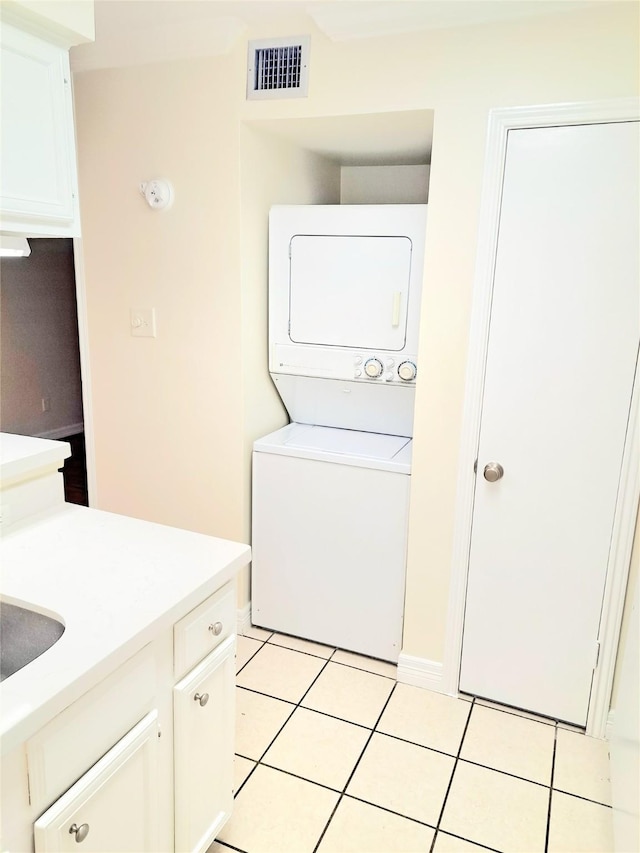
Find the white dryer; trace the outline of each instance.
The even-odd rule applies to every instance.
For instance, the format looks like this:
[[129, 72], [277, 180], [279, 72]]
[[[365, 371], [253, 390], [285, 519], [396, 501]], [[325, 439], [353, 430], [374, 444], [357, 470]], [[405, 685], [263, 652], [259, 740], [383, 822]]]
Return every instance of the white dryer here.
[[293, 423], [255, 443], [253, 456], [252, 621], [257, 625], [396, 662], [401, 645], [405, 576], [411, 448], [427, 205], [340, 206], [278, 206], [270, 211], [269, 252], [269, 370]]
[[427, 205], [330, 205], [326, 206], [276, 206], [271, 209], [269, 223], [269, 370], [292, 421], [399, 435], [412, 436]]
[[390, 661], [397, 661], [401, 647], [403, 618], [411, 448], [410, 438], [299, 424], [291, 424], [254, 443], [253, 466], [253, 539], [252, 622], [261, 626]]

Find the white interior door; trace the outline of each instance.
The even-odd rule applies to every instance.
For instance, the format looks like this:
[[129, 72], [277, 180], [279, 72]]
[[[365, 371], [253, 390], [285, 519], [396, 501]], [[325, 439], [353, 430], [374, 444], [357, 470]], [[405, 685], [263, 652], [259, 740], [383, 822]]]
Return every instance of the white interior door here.
[[[581, 725], [586, 723], [611, 532], [638, 348], [639, 327], [638, 210], [638, 122], [509, 130], [499, 231], [482, 414], [459, 689]], [[492, 461], [502, 465], [504, 476], [491, 483], [482, 474]]]
[[398, 351], [405, 345], [412, 243], [408, 237], [295, 235], [290, 242], [290, 339], [296, 343]]

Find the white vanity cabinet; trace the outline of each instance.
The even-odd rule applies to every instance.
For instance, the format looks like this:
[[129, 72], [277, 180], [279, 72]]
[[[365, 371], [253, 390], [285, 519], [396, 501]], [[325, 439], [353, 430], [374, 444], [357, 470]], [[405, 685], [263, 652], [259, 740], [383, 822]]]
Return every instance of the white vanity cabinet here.
[[157, 749], [158, 737], [158, 712], [154, 711], [147, 715], [36, 821], [34, 828], [36, 853], [54, 853], [87, 849], [95, 853], [118, 853], [126, 851], [138, 851], [142, 853], [155, 853], [158, 849], [157, 817], [158, 797]]
[[37, 853], [72, 851], [91, 853], [160, 853], [206, 851], [233, 811], [233, 776], [235, 707], [236, 585], [232, 579], [181, 618], [51, 719], [12, 754], [3, 777], [3, 830], [0, 850], [33, 850]]
[[173, 691], [174, 726], [175, 848], [179, 851], [205, 851], [212, 842], [230, 815], [233, 803], [233, 748], [229, 748], [234, 739], [235, 677], [235, 589], [228, 584], [176, 624], [174, 631], [175, 657], [175, 676], [180, 679]]
[[228, 748], [234, 738], [234, 683], [235, 637], [229, 637], [216, 651], [212, 653], [174, 688], [175, 805], [175, 851], [204, 851], [211, 844], [231, 813], [233, 802], [233, 751]]

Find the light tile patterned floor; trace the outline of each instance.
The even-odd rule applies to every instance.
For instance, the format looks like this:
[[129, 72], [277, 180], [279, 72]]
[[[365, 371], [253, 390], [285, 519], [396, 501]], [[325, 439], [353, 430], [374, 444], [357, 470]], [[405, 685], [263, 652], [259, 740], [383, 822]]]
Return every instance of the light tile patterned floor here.
[[238, 638], [237, 669], [236, 797], [233, 815], [208, 853], [420, 853], [469, 853], [491, 850], [503, 853], [571, 853], [613, 850], [608, 745], [560, 724], [469, 697], [456, 699], [395, 682], [395, 666], [299, 639], [252, 628]]

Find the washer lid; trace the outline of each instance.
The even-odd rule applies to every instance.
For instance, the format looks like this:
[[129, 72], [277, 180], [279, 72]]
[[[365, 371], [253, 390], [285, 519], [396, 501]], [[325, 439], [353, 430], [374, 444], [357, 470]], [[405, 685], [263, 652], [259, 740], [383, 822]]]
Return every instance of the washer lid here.
[[313, 425], [312, 426], [300, 425], [301, 429], [292, 433], [288, 439], [284, 442], [287, 446], [376, 459], [391, 459], [411, 440], [406, 437], [402, 437]]
[[411, 449], [411, 439], [407, 437], [389, 435], [314, 425], [293, 423], [255, 442], [254, 450], [258, 452], [266, 452], [334, 462], [362, 467], [369, 467], [410, 473]]

